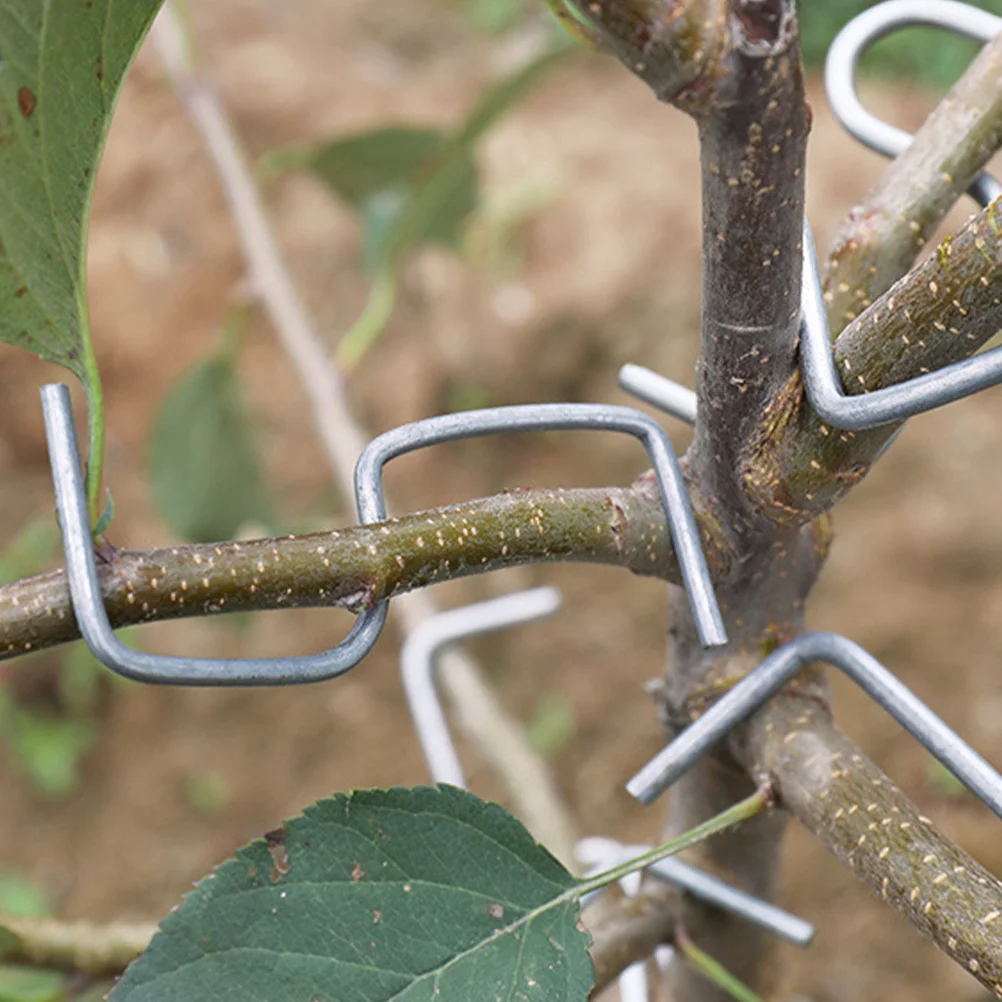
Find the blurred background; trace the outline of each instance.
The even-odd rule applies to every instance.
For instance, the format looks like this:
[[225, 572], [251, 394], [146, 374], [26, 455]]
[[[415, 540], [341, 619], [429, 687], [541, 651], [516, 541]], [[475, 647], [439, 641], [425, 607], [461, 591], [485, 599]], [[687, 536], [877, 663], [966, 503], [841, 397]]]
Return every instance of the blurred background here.
[[[395, 276], [395, 308], [380, 336], [355, 340], [347, 392], [369, 434], [433, 414], [475, 406], [555, 400], [629, 402], [614, 382], [619, 365], [632, 360], [691, 385], [698, 344], [700, 261], [696, 130], [610, 60], [574, 50], [520, 92], [467, 147], [462, 186]], [[427, 781], [398, 681], [399, 632], [390, 624], [373, 655], [349, 677], [307, 690], [219, 691], [147, 688], [111, 680], [78, 645], [3, 664], [0, 694], [0, 910], [99, 919], [160, 917], [194, 881], [243, 843], [330, 791]], [[301, 390], [246, 282], [243, 263], [219, 184], [198, 137], [148, 47], [127, 82], [98, 180], [89, 250], [91, 309], [108, 410], [107, 478], [117, 507], [108, 538], [120, 547], [329, 528], [355, 521], [329, 475]], [[561, 40], [540, 0], [221, 0], [189, 9], [197, 56], [220, 92], [259, 175], [283, 251], [333, 352], [357, 323], [380, 271], [387, 219], [413, 191], [416, 175], [491, 88]], [[869, 648], [988, 758], [1002, 763], [1002, 529], [996, 500], [1002, 487], [1002, 392], [995, 390], [912, 421], [879, 467], [836, 513], [836, 543], [811, 607], [810, 625], [844, 632]], [[656, 841], [664, 812], [633, 803], [622, 784], [661, 744], [656, 716], [641, 685], [664, 670], [665, 586], [618, 570], [540, 567], [438, 587], [436, 597], [448, 606], [547, 581], [563, 589], [565, 608], [551, 620], [470, 644], [499, 692], [551, 765], [581, 832]], [[799, 830], [790, 830], [782, 903], [818, 925], [817, 944], [806, 952], [784, 947], [788, 998], [972, 1000], [988, 996]], [[394, 463], [386, 479], [401, 512], [492, 493], [507, 486], [628, 484], [643, 467], [643, 452], [612, 437], [571, 434], [498, 438], [444, 447]], [[0, 581], [60, 565], [37, 387], [63, 374], [14, 348], [0, 348]], [[1000, 825], [873, 705], [839, 678], [833, 680], [837, 713], [845, 728], [947, 833], [996, 873], [1002, 873]], [[808, 209], [822, 248], [884, 167], [831, 120], [817, 74], [832, 34], [865, 4], [827, 0], [803, 5], [814, 124], [809, 153]], [[146, 626], [131, 639], [149, 650], [235, 656], [307, 652], [333, 646], [351, 620], [339, 612], [310, 610]], [[865, 63], [865, 103], [898, 126], [914, 129], [974, 54], [973, 44], [916, 28], [879, 43]], [[468, 746], [462, 748], [474, 791], [508, 803], [506, 792]], [[959, 226], [974, 206], [964, 201], [945, 227]], [[680, 449], [689, 431], [669, 424]]]

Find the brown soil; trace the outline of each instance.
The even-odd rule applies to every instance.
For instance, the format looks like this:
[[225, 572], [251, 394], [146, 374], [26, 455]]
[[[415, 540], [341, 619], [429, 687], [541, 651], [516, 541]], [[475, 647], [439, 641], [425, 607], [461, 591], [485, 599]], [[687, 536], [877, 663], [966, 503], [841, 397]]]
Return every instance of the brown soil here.
[[[482, 252], [472, 266], [435, 251], [414, 259], [391, 328], [349, 382], [352, 404], [371, 433], [440, 411], [460, 392], [499, 403], [562, 399], [624, 401], [614, 374], [629, 359], [690, 382], [697, 345], [699, 265], [698, 155], [693, 127], [605, 60], [581, 57], [564, 67], [491, 133], [481, 152], [487, 199], [546, 194], [499, 259]], [[238, 845], [332, 790], [426, 780], [395, 672], [399, 637], [391, 627], [366, 665], [346, 678], [310, 690], [208, 691], [116, 686], [101, 703], [99, 744], [87, 758], [80, 787], [64, 801], [45, 802], [7, 761], [3, 763], [2, 866], [19, 869], [54, 892], [62, 916], [101, 919], [160, 916], [200, 876]], [[811, 625], [846, 632], [881, 658], [985, 755], [1002, 762], [1002, 699], [996, 659], [1002, 650], [1002, 524], [995, 503], [1002, 490], [1002, 395], [989, 393], [912, 422], [883, 463], [838, 511], [838, 540], [812, 606]], [[216, 179], [152, 52], [143, 53], [126, 89], [101, 172], [90, 251], [91, 308], [108, 401], [108, 468], [118, 508], [112, 539], [120, 545], [158, 545], [170, 539], [152, 506], [145, 474], [145, 445], [155, 409], [178, 374], [213, 348], [225, 311], [240, 291], [242, 263]], [[197, 12], [201, 45], [249, 151], [393, 121], [452, 123], [518, 47], [473, 37], [450, 2], [405, 0], [283, 4], [222, 0]], [[659, 745], [658, 725], [641, 683], [662, 671], [664, 586], [614, 571], [576, 567], [537, 569], [440, 588], [444, 605], [544, 580], [563, 588], [566, 608], [549, 623], [475, 645], [507, 707], [528, 719], [543, 696], [557, 694], [573, 708], [575, 729], [552, 763], [582, 831], [653, 840], [664, 818], [631, 802], [622, 783]], [[788, 840], [783, 903], [818, 924], [818, 943], [807, 953], [784, 947], [790, 994], [825, 1000], [980, 998], [978, 986], [865, 890], [802, 831]], [[642, 455], [601, 439], [562, 435], [442, 448], [392, 470], [388, 479], [399, 504], [412, 508], [489, 493], [505, 485], [625, 483], [641, 468]], [[281, 240], [310, 305], [333, 344], [363, 304], [356, 220], [308, 177], [288, 177], [267, 192]], [[328, 472], [300, 390], [265, 321], [257, 320], [241, 363], [261, 423], [268, 467], [287, 515], [300, 515], [329, 488]], [[969, 798], [947, 799], [930, 780], [927, 756], [873, 705], [839, 678], [833, 680], [838, 716], [857, 740], [947, 832], [997, 873], [1002, 871], [999, 821]], [[36, 387], [60, 374], [14, 349], [0, 350], [0, 539], [52, 502]], [[261, 615], [245, 633], [206, 620], [147, 628], [148, 649], [242, 655], [308, 651], [330, 646], [347, 621], [337, 613]], [[808, 204], [821, 245], [882, 168], [880, 160], [841, 134], [816, 86]], [[913, 127], [931, 104], [927, 95], [880, 92], [875, 105]], [[217, 814], [195, 809], [190, 784], [212, 772], [224, 779], [229, 800]], [[13, 679], [21, 687], [49, 677], [59, 658], [49, 653], [25, 662]], [[503, 799], [504, 791], [466, 749], [474, 789]]]

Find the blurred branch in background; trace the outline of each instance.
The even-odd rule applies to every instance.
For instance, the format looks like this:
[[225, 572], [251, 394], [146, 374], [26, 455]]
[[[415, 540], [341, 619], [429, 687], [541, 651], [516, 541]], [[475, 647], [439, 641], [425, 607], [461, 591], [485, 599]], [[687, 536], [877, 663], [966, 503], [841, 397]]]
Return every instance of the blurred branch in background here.
[[[176, 9], [168, 2], [154, 26], [152, 36], [171, 81], [206, 143], [231, 207], [254, 286], [301, 381], [336, 481], [347, 495], [351, 491], [354, 465], [366, 438], [349, 409], [341, 377], [294, 284], [276, 244], [259, 195], [233, 129], [214, 90], [195, 68]], [[504, 780], [526, 825], [561, 858], [573, 859], [574, 826], [556, 790], [546, 764], [534, 753], [520, 725], [501, 707], [473, 661], [465, 654], [450, 651], [442, 660], [441, 677], [466, 734]], [[395, 606], [407, 632], [435, 613], [435, 606], [427, 593], [416, 593], [400, 599]]]

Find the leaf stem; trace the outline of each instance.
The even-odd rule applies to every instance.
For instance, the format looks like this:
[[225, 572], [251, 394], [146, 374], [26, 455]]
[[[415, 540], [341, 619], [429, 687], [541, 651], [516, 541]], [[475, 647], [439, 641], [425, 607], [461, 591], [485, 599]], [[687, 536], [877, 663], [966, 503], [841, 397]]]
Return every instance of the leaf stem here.
[[611, 884], [666, 857], [674, 855], [719, 833], [756, 816], [771, 804], [771, 793], [765, 789], [759, 789], [754, 794], [680, 836], [656, 847], [648, 852], [579, 882], [573, 892], [577, 898]]
[[385, 328], [389, 320], [395, 303], [397, 287], [397, 278], [395, 265], [391, 263], [379, 271], [375, 277], [363, 312], [343, 337], [337, 349], [336, 360], [342, 371], [348, 372], [360, 361]]
[[92, 526], [97, 526], [101, 513], [101, 489], [103, 470], [103, 455], [105, 440], [105, 412], [101, 379], [89, 332], [81, 338], [83, 345], [83, 355], [82, 360], [86, 376], [85, 382], [88, 414], [88, 452], [86, 468], [86, 489], [89, 514]]
[[747, 986], [728, 971], [725, 967], [699, 948], [682, 929], [676, 931], [674, 946], [688, 963], [718, 987], [729, 994], [739, 1002], [762, 1002], [761, 998]]

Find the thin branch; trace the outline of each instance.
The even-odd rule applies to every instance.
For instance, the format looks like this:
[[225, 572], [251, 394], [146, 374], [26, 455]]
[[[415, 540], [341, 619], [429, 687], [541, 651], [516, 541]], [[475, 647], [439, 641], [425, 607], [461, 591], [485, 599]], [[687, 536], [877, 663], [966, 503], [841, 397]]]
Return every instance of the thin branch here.
[[942, 835], [885, 774], [832, 724], [828, 711], [812, 699], [780, 695], [731, 741], [743, 762], [760, 781], [772, 780], [781, 803], [858, 877], [989, 990], [1002, 998], [1002, 882]]
[[583, 913], [582, 920], [592, 935], [591, 957], [595, 967], [595, 986], [591, 997], [596, 997], [630, 965], [648, 959], [657, 947], [671, 942], [681, 915], [682, 898], [677, 890], [652, 881], [644, 884], [639, 894], [631, 897], [624, 896], [615, 889], [610, 889]]
[[1002, 36], [987, 44], [971, 66], [923, 124], [909, 148], [893, 162], [861, 205], [854, 209], [836, 237], [829, 255], [825, 286], [830, 319], [835, 335], [908, 270], [953, 203], [959, 198], [1002, 143]]
[[[622, 566], [640, 574], [672, 579], [679, 578], [661, 500], [645, 479], [635, 487], [567, 490], [521, 489], [466, 503], [407, 515], [381, 523], [297, 536], [146, 550], [103, 550], [100, 555], [99, 574], [108, 613], [114, 627], [167, 619], [276, 608], [341, 607], [356, 613], [380, 601], [432, 583], [535, 562], [574, 561]], [[0, 587], [0, 661], [79, 637], [63, 569]]]
[[[871, 305], [842, 332], [833, 349], [845, 390], [851, 394], [877, 390], [971, 356], [1002, 327], [1002, 200], [997, 199]], [[759, 505], [773, 512], [774, 518], [799, 524], [826, 510], [865, 476], [881, 449], [899, 426], [893, 424], [862, 433], [841, 432], [824, 424], [810, 409], [798, 371], [769, 406], [743, 470], [744, 481]]]
[[[173, 7], [168, 2], [157, 19], [152, 34], [172, 83], [203, 138], [228, 200], [252, 277], [280, 340], [305, 391], [315, 425], [339, 486], [347, 493], [351, 490], [354, 463], [364, 444], [364, 437], [348, 406], [341, 377], [299, 295], [274, 238], [261, 199], [224, 108], [209, 83], [198, 76], [186, 46], [183, 28]], [[545, 764], [534, 754], [517, 722], [505, 713], [471, 659], [455, 650], [442, 660], [440, 676], [444, 690], [461, 708], [459, 722], [479, 728], [466, 733], [505, 780], [528, 827], [559, 856], [570, 861], [573, 843], [572, 826]], [[435, 614], [436, 608], [428, 596], [420, 593], [403, 597], [396, 605], [407, 632]]]
[[157, 929], [156, 924], [119, 922], [105, 925], [87, 922], [61, 922], [57, 920], [0, 916], [0, 953], [5, 963], [20, 963], [59, 968], [95, 976], [120, 974], [131, 961], [147, 947]]

